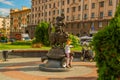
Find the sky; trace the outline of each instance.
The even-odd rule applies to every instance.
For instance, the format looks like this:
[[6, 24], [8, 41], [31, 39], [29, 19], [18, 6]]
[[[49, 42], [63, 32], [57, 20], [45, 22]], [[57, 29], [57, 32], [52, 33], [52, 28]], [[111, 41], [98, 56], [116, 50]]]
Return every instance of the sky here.
[[5, 16], [9, 15], [10, 9], [16, 9], [14, 8], [22, 9], [22, 6], [27, 6], [25, 7], [31, 8], [31, 0], [0, 0], [0, 16]]

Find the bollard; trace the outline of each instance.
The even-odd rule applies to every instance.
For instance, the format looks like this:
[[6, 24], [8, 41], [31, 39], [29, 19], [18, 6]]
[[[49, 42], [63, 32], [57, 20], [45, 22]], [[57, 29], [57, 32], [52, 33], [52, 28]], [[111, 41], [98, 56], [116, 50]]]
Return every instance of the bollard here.
[[5, 61], [6, 61], [8, 57], [8, 53], [12, 52], [12, 50], [3, 50], [2, 53], [2, 60]]
[[6, 60], [8, 57], [8, 52], [9, 51], [6, 50], [2, 51], [3, 61], [7, 61]]

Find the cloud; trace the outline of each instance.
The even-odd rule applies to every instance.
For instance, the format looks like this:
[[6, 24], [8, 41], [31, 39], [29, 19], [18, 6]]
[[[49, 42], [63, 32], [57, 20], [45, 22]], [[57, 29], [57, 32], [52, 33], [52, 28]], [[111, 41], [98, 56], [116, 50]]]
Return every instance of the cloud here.
[[15, 6], [14, 5], [12, 2], [5, 0], [0, 0], [1, 3], [6, 4], [11, 6]]
[[6, 16], [9, 15], [10, 11], [10, 9], [6, 8], [0, 8], [0, 13], [2, 16]]

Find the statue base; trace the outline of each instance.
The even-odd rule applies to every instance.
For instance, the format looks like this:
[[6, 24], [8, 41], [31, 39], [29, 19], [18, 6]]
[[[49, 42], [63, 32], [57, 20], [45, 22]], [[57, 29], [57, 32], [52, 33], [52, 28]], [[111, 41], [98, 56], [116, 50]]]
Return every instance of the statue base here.
[[50, 72], [63, 72], [71, 70], [69, 68], [65, 68], [61, 66], [61, 61], [48, 59], [48, 62], [45, 64], [40, 64], [39, 67], [40, 70]]
[[44, 64], [40, 64], [39, 67], [40, 70], [45, 71], [57, 72], [68, 71], [71, 69], [69, 68], [64, 67], [66, 66], [62, 66], [66, 64], [65, 54], [64, 51], [65, 53], [64, 49], [58, 48], [54, 48], [50, 50], [47, 55], [47, 62]]

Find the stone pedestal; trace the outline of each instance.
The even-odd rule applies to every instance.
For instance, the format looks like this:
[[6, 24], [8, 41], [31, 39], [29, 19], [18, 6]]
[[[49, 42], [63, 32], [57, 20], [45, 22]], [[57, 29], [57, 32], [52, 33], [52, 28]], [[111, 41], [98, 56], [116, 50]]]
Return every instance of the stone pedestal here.
[[65, 63], [65, 59], [64, 61], [65, 56], [64, 49], [56, 48], [55, 49], [51, 49], [48, 53], [47, 56], [48, 58], [46, 63], [44, 64], [39, 65], [39, 69], [45, 71], [50, 71], [54, 72], [59, 71], [57, 72], [64, 71], [69, 71], [70, 69], [63, 67], [63, 63]]

